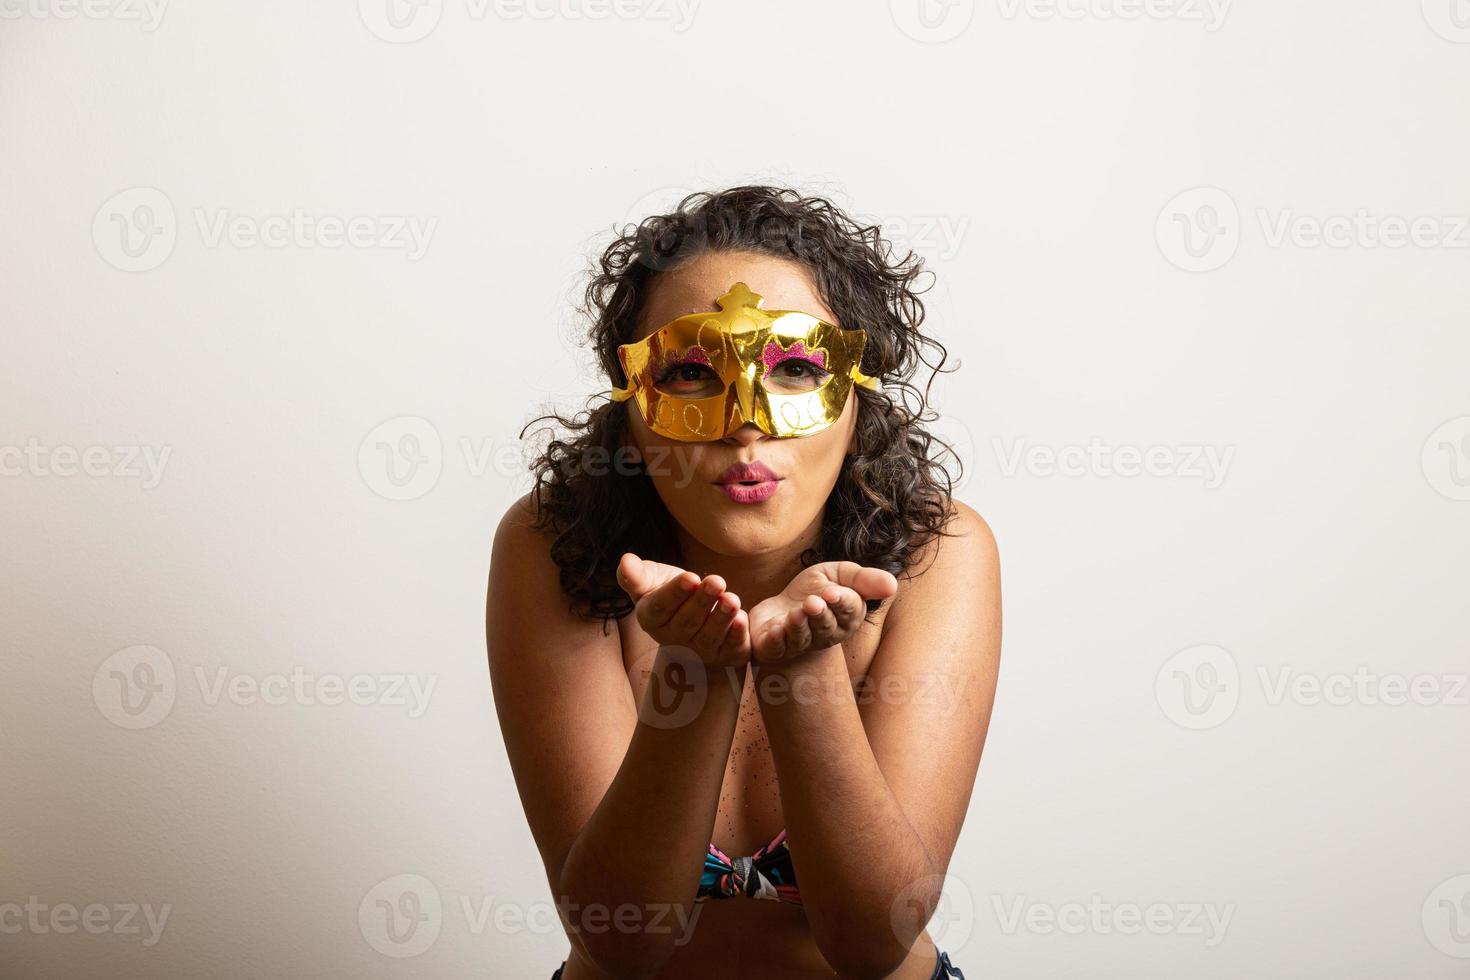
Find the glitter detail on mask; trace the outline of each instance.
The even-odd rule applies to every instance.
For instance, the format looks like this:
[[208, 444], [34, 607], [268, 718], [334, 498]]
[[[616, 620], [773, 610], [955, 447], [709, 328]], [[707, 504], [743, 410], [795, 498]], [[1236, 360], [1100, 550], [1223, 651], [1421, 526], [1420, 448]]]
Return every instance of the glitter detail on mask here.
[[666, 351], [664, 359], [658, 371], [658, 380], [663, 380], [675, 368], [688, 364], [697, 364], [709, 367], [713, 370], [707, 353], [703, 348], [696, 346], [681, 354], [674, 350]]
[[796, 340], [790, 348], [782, 348], [778, 341], [770, 340], [762, 351], [764, 370], [761, 377], [762, 382], [781, 363], [789, 359], [801, 359], [826, 371], [826, 350], [818, 349], [809, 352], [805, 349], [803, 340]]

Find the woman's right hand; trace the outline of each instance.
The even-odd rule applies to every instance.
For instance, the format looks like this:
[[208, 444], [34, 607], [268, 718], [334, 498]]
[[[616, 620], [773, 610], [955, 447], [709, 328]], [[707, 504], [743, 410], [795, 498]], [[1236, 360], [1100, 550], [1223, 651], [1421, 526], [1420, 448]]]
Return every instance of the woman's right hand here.
[[694, 573], [669, 565], [642, 559], [632, 553], [624, 553], [617, 568], [617, 582], [635, 603], [635, 615], [640, 627], [661, 645], [684, 647], [690, 650], [709, 667], [739, 666], [748, 663], [750, 655], [748, 614], [740, 606], [739, 597], [726, 590], [724, 580], [715, 574], [701, 578]]

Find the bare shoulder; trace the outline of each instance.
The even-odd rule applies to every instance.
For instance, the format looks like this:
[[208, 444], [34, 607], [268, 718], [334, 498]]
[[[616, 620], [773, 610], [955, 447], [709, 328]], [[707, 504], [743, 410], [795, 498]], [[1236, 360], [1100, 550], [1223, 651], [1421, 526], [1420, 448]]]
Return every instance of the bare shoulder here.
[[962, 585], [969, 594], [979, 597], [983, 604], [998, 606], [1000, 574], [998, 546], [989, 524], [976, 510], [959, 500], [952, 500], [949, 520], [942, 535], [934, 535], [915, 555], [906, 574], [899, 577], [899, 588], [887, 621], [893, 626], [904, 617], [903, 609], [915, 610], [915, 616], [953, 600], [957, 583]]
[[537, 527], [534, 495], [528, 492], [509, 506], [497, 526], [491, 549], [486, 614], [492, 672], [498, 655], [507, 655], [509, 651], [541, 646], [548, 640], [554, 643], [575, 639], [574, 649], [619, 647], [616, 631], [605, 637], [601, 622], [577, 616], [561, 586], [560, 570], [551, 556], [552, 532]]

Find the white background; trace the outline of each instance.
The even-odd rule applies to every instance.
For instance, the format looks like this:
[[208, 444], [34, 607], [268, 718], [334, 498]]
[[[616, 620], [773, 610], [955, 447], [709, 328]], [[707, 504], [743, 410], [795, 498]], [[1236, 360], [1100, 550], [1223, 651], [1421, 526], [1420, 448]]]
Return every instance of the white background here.
[[[544, 406], [573, 409], [607, 386], [577, 342], [579, 275], [615, 225], [671, 206], [684, 191], [766, 180], [825, 194], [925, 255], [936, 275], [927, 324], [961, 368], [936, 384], [940, 434], [957, 442], [969, 468], [959, 495], [989, 518], [1002, 548], [1006, 635], [997, 711], [935, 935], [970, 977], [1464, 977], [1470, 969], [1470, 877], [1466, 612], [1470, 537], [1470, 193], [1470, 5], [1458, 0], [1303, 0], [1208, 7], [1200, 0], [935, 3], [641, 2], [487, 7], [476, 0], [428, 0], [389, 19], [387, 1], [58, 5], [58, 0], [0, 0], [0, 644], [0, 972], [6, 977], [547, 977], [566, 950], [504, 756], [484, 665], [482, 609], [489, 540], [503, 509], [528, 486], [516, 434]], [[425, 916], [409, 940], [386, 938], [379, 901], [408, 900]], [[247, 235], [294, 213], [326, 227], [268, 246]], [[1172, 920], [1156, 934], [1115, 914], [1129, 903]], [[378, 686], [355, 703], [323, 704], [334, 681]], [[393, 677], [432, 685], [425, 705], [386, 690]], [[332, 244], [331, 223], [364, 218], [359, 244]], [[1125, 447], [1155, 451], [1153, 471], [1128, 475]], [[63, 928], [92, 905], [99, 934]], [[1420, 703], [1391, 704], [1398, 683], [1420, 685]], [[169, 917], [151, 946], [144, 905]], [[427, 230], [416, 250], [394, 224]]]

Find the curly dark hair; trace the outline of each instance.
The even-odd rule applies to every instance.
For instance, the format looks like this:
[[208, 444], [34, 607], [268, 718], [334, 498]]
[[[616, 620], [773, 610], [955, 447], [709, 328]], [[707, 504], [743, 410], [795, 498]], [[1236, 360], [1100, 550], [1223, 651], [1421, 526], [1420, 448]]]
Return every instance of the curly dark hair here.
[[[607, 376], [619, 387], [626, 385], [617, 355], [617, 346], [636, 340], [641, 306], [656, 276], [712, 251], [744, 251], [791, 259], [803, 265], [840, 326], [865, 328], [868, 338], [859, 369], [883, 382], [882, 393], [854, 385], [858, 403], [856, 451], [848, 455], [826, 505], [819, 544], [801, 555], [802, 567], [828, 560], [849, 560], [905, 576], [925, 545], [944, 531], [952, 515], [951, 493], [962, 464], [946, 443], [929, 433], [922, 424], [937, 418], [927, 407], [929, 389], [948, 355], [941, 342], [920, 332], [925, 309], [913, 282], [928, 270], [912, 251], [900, 260], [878, 226], [864, 226], [824, 198], [772, 186], [750, 185], [688, 195], [673, 210], [624, 227], [594, 262], [581, 311], [590, 321], [587, 335]], [[632, 401], [614, 402], [598, 394], [575, 419], [554, 412], [532, 419], [520, 433], [541, 421], [555, 420], [566, 432], [551, 430], [548, 445], [532, 460], [534, 526], [548, 534], [562, 589], [580, 616], [607, 621], [630, 613], [635, 605], [617, 583], [614, 569], [628, 550], [656, 561], [679, 564], [671, 518], [642, 465], [609, 468], [607, 461], [619, 458]], [[910, 381], [920, 362], [932, 369], [922, 393]], [[939, 351], [937, 364], [923, 358], [926, 345]], [[955, 477], [944, 466], [944, 457], [954, 458]], [[870, 600], [869, 615], [882, 603]], [[594, 457], [603, 465], [582, 465]]]

